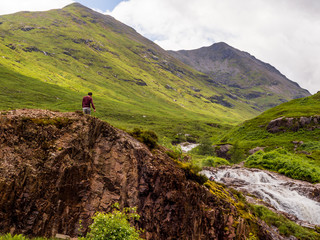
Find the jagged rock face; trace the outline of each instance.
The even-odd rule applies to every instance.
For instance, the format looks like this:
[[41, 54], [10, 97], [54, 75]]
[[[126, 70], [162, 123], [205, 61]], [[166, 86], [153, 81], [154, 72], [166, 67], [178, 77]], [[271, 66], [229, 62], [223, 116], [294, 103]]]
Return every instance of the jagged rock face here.
[[290, 117], [292, 118], [282, 117], [270, 121], [267, 127], [267, 131], [271, 133], [284, 132], [291, 131], [295, 132], [302, 128], [309, 130], [313, 130], [317, 128], [320, 128], [320, 116], [312, 116], [308, 117], [302, 117], [296, 118]]
[[[252, 221], [242, 219], [236, 207], [225, 199], [210, 193], [207, 188], [187, 179], [183, 170], [177, 167], [176, 163], [159, 150], [151, 152], [144, 145], [125, 133], [95, 118], [75, 113], [63, 113], [40, 110], [17, 110], [1, 113], [0, 126], [0, 232], [22, 233], [33, 236], [52, 236], [59, 233], [75, 236], [79, 234], [79, 223], [81, 219], [85, 232], [92, 221], [91, 216], [97, 211], [110, 211], [113, 202], [119, 202], [121, 206], [137, 206], [141, 219], [134, 224], [146, 230], [143, 236], [147, 239], [244, 239], [251, 231]], [[266, 228], [254, 223], [260, 229], [260, 234], [266, 239], [272, 239]]]

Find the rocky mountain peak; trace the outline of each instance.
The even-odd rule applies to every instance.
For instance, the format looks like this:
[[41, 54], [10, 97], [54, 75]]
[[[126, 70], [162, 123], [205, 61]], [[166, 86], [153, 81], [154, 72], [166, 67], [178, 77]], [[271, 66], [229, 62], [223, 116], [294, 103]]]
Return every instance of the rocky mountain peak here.
[[227, 86], [229, 92], [234, 96], [244, 99], [244, 102], [248, 100], [254, 104], [256, 109], [264, 110], [295, 98], [310, 96], [310, 94], [307, 90], [303, 89], [296, 83], [286, 78], [281, 72], [271, 65], [260, 60], [248, 53], [237, 49], [223, 42], [219, 42], [207, 47], [191, 50], [170, 51], [171, 55], [197, 70], [206, 74], [210, 77], [210, 81], [215, 84], [222, 84]]

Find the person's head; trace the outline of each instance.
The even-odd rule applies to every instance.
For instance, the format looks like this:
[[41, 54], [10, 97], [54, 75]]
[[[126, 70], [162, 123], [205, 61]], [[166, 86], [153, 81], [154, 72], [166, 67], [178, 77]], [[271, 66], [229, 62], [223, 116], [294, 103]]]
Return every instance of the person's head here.
[[92, 96], [92, 92], [89, 92], [88, 94], [91, 98]]

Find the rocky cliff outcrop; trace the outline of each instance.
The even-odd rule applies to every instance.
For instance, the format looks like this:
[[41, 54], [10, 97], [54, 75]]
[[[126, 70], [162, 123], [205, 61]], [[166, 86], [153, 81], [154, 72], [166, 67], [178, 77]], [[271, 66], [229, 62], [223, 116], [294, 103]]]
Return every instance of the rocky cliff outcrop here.
[[308, 117], [301, 117], [297, 118], [291, 117], [281, 117], [270, 121], [267, 127], [267, 131], [271, 133], [284, 132], [291, 131], [295, 132], [302, 128], [308, 130], [312, 130], [318, 128], [320, 128], [320, 116], [312, 116]]
[[141, 219], [134, 224], [146, 230], [142, 237], [148, 239], [245, 239], [250, 232], [259, 235], [264, 239], [275, 239], [268, 229], [250, 214], [239, 208], [237, 198], [221, 186], [215, 186], [213, 182], [204, 186], [187, 179], [185, 172], [171, 159], [159, 149], [151, 151], [144, 145], [125, 133], [98, 119], [77, 113], [64, 113], [41, 110], [15, 110], [0, 113], [0, 232], [23, 233], [32, 236], [52, 236], [58, 233], [74, 236], [79, 235], [79, 221], [81, 220], [85, 231], [91, 222], [91, 216], [97, 211], [110, 211], [113, 202], [119, 202], [121, 206], [137, 206]]

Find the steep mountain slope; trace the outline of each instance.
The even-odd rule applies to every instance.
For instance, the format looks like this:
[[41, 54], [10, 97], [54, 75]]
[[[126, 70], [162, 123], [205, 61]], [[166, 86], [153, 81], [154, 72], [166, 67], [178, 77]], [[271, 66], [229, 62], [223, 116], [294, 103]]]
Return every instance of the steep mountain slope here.
[[308, 91], [300, 88], [298, 84], [289, 80], [274, 67], [257, 59], [248, 53], [241, 51], [230, 46], [224, 42], [216, 43], [211, 46], [189, 51], [185, 50], [177, 51], [170, 51], [171, 55], [198, 70], [209, 75], [212, 80], [219, 83], [227, 85], [232, 94], [251, 103], [254, 103], [258, 109], [265, 110], [292, 99], [304, 97], [311, 95]]
[[0, 220], [0, 232], [22, 233], [32, 236], [53, 236], [57, 233], [67, 234], [71, 236], [77, 236], [82, 232], [79, 223], [81, 219], [85, 232], [91, 221], [90, 217], [97, 211], [110, 211], [112, 204], [118, 201], [122, 207], [137, 206], [141, 219], [135, 224], [145, 230], [143, 238], [150, 239], [248, 239], [249, 235], [255, 239], [283, 239], [267, 225], [252, 215], [247, 204], [236, 191], [231, 191], [216, 183], [207, 180], [204, 187], [191, 179], [189, 170], [180, 168], [178, 162], [173, 161], [160, 149], [149, 151], [147, 147], [124, 132], [96, 118], [85, 116], [81, 114], [52, 112], [45, 110], [13, 110], [0, 113]]
[[174, 135], [178, 133], [199, 134], [206, 132], [216, 133], [223, 129], [256, 115], [257, 111], [245, 102], [237, 100], [227, 94], [227, 90], [222, 86], [217, 86], [207, 76], [192, 69], [172, 57], [168, 53], [152, 42], [138, 34], [135, 30], [119, 22], [113, 18], [93, 11], [79, 4], [75, 3], [62, 9], [43, 12], [22, 12], [10, 15], [0, 16], [0, 99], [2, 109], [27, 108], [32, 108], [36, 107], [67, 111], [80, 109], [82, 96], [89, 91], [93, 92], [94, 100], [98, 110], [96, 116], [105, 119], [119, 127], [131, 128], [135, 126], [140, 126], [153, 129], [162, 135]]

